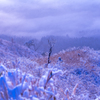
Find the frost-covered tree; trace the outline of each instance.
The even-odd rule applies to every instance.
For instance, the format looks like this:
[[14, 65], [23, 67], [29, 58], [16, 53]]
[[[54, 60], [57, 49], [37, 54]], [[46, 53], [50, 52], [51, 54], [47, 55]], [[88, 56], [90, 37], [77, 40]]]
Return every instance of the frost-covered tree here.
[[53, 46], [54, 48], [55, 40], [53, 38], [49, 38], [48, 41], [49, 46], [49, 50], [48, 61], [48, 65], [51, 61], [50, 60], [50, 57], [52, 52]]
[[31, 49], [35, 49], [33, 50], [36, 51], [39, 49], [40, 45], [39, 41], [37, 39], [33, 39], [25, 43], [26, 46]]

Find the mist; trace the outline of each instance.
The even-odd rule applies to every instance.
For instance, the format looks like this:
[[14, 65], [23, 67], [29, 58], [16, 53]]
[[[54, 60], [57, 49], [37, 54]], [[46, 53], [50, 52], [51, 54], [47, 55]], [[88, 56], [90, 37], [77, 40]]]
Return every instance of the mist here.
[[100, 100], [100, 0], [0, 0], [0, 100]]
[[9, 0], [9, 2], [6, 0], [1, 0], [0, 3], [0, 34], [2, 34], [14, 36], [24, 36], [31, 37], [35, 38], [40, 39], [45, 36], [53, 35], [56, 36], [66, 36], [67, 34], [71, 37], [90, 37], [99, 36], [100, 32], [100, 15], [99, 11], [100, 7], [100, 1], [98, 0], [92, 1], [88, 0], [81, 0], [81, 2], [78, 0], [65, 1], [65, 0], [62, 1], [58, 0], [52, 1], [54, 0], [27, 0], [29, 1], [23, 0], [25, 1], [21, 0]]
[[73, 48], [75, 47], [80, 49], [86, 47], [88, 47], [95, 50], [100, 50], [100, 35], [99, 37], [93, 36], [95, 37], [70, 37], [69, 35], [63, 36], [54, 36], [52, 35], [43, 37], [40, 39], [35, 38], [31, 37], [24, 36], [24, 37], [11, 36], [5, 35], [0, 35], [0, 38], [8, 41], [12, 42], [12, 40], [13, 38], [13, 42], [16, 44], [19, 44], [23, 46], [26, 46], [27, 48], [26, 42], [27, 44], [28, 42], [31, 46], [32, 45], [31, 42], [32, 41], [34, 41], [35, 48], [33, 47], [29, 48], [28, 46], [28, 48], [32, 50], [33, 51], [37, 52], [44, 55], [45, 53], [49, 52], [49, 47], [48, 40], [51, 39], [55, 42], [54, 45], [52, 52], [52, 54], [57, 53], [64, 50]]

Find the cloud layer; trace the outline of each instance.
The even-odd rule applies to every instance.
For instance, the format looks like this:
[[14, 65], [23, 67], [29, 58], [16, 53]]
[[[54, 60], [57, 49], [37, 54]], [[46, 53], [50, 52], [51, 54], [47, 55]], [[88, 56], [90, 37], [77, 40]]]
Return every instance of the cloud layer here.
[[100, 7], [100, 0], [91, 1], [89, 0], [80, 0], [82, 1], [76, 0], [70, 0], [72, 1], [66, 0], [0, 0], [0, 34], [4, 34], [22, 36], [31, 36], [35, 37], [40, 38], [43, 36], [50, 35], [64, 35], [68, 34], [69, 36], [73, 36], [77, 37], [82, 36], [90, 36], [99, 35], [100, 29], [100, 15], [99, 11]]

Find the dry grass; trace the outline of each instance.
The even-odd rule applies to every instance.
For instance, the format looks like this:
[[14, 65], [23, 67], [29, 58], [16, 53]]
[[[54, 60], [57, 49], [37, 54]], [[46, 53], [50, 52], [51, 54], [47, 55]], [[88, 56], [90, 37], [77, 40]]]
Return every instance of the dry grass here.
[[[91, 57], [87, 49], [85, 52], [83, 49], [80, 49], [78, 50], [65, 51], [63, 52], [64, 51], [57, 53], [59, 54], [53, 54], [50, 59], [51, 59], [51, 64], [55, 65], [57, 62], [59, 57], [62, 57], [60, 58], [64, 61], [62, 62], [63, 66], [67, 66], [66, 65], [73, 67], [71, 66], [75, 67], [73, 66], [77, 67], [75, 66], [80, 67], [86, 66], [85, 67], [90, 70], [91, 70], [95, 67], [97, 67], [91, 63], [93, 63], [91, 59], [92, 59], [92, 55]], [[47, 61], [48, 57], [46, 55], [45, 57], [37, 58], [33, 60], [36, 61], [39, 65], [43, 65], [47, 63]]]
[[[96, 71], [91, 73], [90, 71], [94, 69], [96, 69], [97, 66], [95, 62], [100, 58], [100, 57], [99, 53], [96, 53], [96, 51], [90, 52], [93, 50], [89, 49], [73, 49], [75, 50], [70, 50], [62, 51], [57, 54], [53, 54], [51, 57], [51, 62], [50, 66], [53, 66], [54, 69], [55, 67], [59, 69], [58, 67], [62, 67], [62, 69], [60, 69], [64, 72], [63, 75], [59, 75], [59, 77], [57, 76], [51, 77], [52, 71], [48, 73], [47, 79], [45, 85], [44, 84], [44, 89], [48, 89], [48, 87], [50, 87], [53, 93], [56, 90], [58, 94], [60, 94], [59, 98], [65, 98], [61, 100], [64, 100], [66, 98], [69, 100], [84, 100], [86, 99], [85, 98], [89, 98], [89, 100], [95, 100], [95, 98], [97, 98], [99, 91], [97, 90], [100, 90], [100, 86], [98, 87], [93, 83], [95, 78], [91, 77], [92, 73], [93, 75], [97, 75], [100, 72], [99, 70], [98, 73]], [[1, 59], [1, 62], [3, 62], [3, 64], [9, 68], [10, 65], [11, 67], [12, 68], [19, 68], [24, 72], [30, 73], [34, 76], [39, 78], [40, 79], [44, 73], [50, 68], [48, 67], [43, 67], [46, 63], [47, 65], [48, 57], [49, 56], [44, 56], [46, 57], [38, 57], [34, 58], [34, 60], [23, 58], [22, 57], [14, 59]], [[84, 68], [87, 68], [89, 73], [88, 75], [83, 74], [79, 75], [74, 74], [71, 72], [75, 72], [75, 69], [80, 69], [78, 68], [82, 68], [85, 70]], [[39, 81], [38, 79], [35, 79], [31, 81], [31, 84], [37, 87], [39, 86]], [[54, 81], [53, 85], [54, 86], [50, 85], [49, 80], [52, 78]], [[33, 92], [39, 96], [39, 94], [33, 89], [34, 90], [29, 90], [29, 93]], [[64, 62], [57, 62], [60, 56], [63, 61]], [[3, 99], [3, 95], [4, 95], [1, 91], [0, 93], [0, 95]], [[50, 98], [56, 99], [56, 97], [51, 95]], [[67, 87], [68, 89], [68, 91], [66, 93], [64, 92]], [[43, 95], [47, 96], [47, 93], [43, 92]], [[90, 81], [89, 81], [84, 78], [88, 77]], [[81, 98], [84, 98], [84, 99], [80, 99], [81, 97], [81, 95], [85, 96]], [[63, 67], [67, 67], [64, 70], [63, 69]], [[39, 72], [41, 74], [38, 76]], [[25, 82], [28, 82], [26, 79]], [[98, 86], [99, 83], [97, 83]], [[20, 60], [20, 64], [19, 62]], [[98, 71], [98, 67], [97, 69]], [[96, 81], [98, 82], [98, 80]], [[58, 98], [57, 100], [59, 100]], [[56, 64], [57, 63], [59, 64]], [[5, 89], [6, 91], [6, 88]], [[6, 95], [6, 92], [5, 93]]]

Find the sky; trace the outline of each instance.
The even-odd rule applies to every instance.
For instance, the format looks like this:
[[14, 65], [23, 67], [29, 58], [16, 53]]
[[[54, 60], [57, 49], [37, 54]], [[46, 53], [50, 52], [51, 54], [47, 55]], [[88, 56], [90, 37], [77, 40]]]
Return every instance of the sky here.
[[36, 38], [40, 38], [44, 36], [51, 35], [65, 36], [68, 35], [71, 37], [94, 36], [99, 36], [100, 34], [100, 0], [0, 0], [0, 34], [10, 35], [23, 36], [31, 36]]

